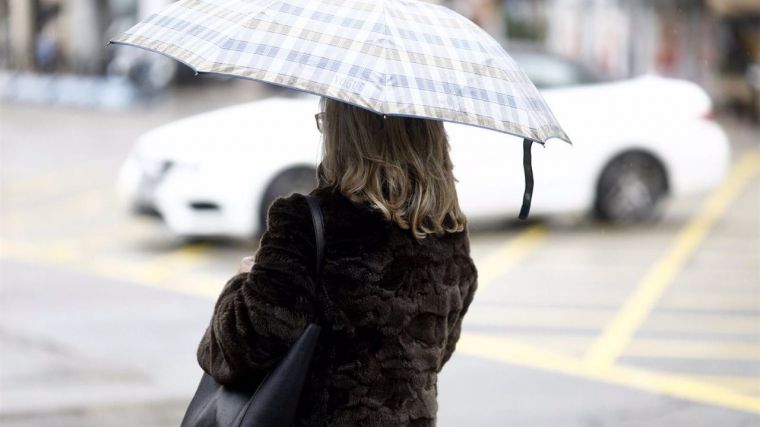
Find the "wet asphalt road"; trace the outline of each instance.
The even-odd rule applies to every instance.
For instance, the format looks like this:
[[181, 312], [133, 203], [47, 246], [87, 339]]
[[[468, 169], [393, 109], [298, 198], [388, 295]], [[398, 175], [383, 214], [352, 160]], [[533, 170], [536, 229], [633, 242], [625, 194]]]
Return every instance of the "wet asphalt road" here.
[[[670, 202], [660, 223], [628, 227], [601, 226], [585, 219], [536, 219], [526, 224], [472, 225], [472, 250], [482, 278], [456, 353], [439, 378], [439, 426], [760, 426], [760, 148], [755, 140], [760, 130], [725, 119], [734, 147], [734, 168], [725, 185], [710, 194]], [[143, 108], [114, 112], [0, 104], [0, 403], [0, 426], [176, 426], [200, 375], [193, 352], [210, 316], [214, 296], [236, 268], [239, 259], [254, 252], [255, 242], [223, 241], [185, 242], [169, 234], [159, 221], [126, 213], [115, 194], [115, 172], [138, 134], [167, 120], [268, 94], [249, 81], [233, 87], [210, 85], [195, 93], [181, 92]]]

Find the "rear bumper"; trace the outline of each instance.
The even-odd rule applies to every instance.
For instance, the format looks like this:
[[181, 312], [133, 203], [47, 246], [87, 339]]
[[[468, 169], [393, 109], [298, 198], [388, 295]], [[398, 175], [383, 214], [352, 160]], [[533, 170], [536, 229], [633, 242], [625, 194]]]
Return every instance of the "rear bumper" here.
[[677, 196], [694, 194], [709, 191], [720, 185], [727, 175], [731, 160], [731, 151], [730, 142], [725, 132], [719, 124], [708, 120], [700, 120], [687, 126], [681, 127], [681, 134], [677, 137], [682, 139], [683, 144], [675, 144], [682, 148], [676, 153], [672, 153], [672, 172], [669, 177], [671, 193]]

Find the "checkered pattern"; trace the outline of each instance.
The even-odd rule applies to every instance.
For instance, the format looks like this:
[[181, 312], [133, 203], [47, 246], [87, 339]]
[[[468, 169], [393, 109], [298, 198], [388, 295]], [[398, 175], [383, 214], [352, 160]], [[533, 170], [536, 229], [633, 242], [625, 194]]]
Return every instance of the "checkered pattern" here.
[[542, 143], [552, 137], [569, 140], [532, 82], [497, 42], [475, 24], [446, 7], [414, 0], [179, 0], [112, 39], [110, 43], [132, 45], [167, 55], [193, 68], [196, 73], [212, 73], [254, 79], [334, 98], [383, 114], [437, 119], [494, 129]]

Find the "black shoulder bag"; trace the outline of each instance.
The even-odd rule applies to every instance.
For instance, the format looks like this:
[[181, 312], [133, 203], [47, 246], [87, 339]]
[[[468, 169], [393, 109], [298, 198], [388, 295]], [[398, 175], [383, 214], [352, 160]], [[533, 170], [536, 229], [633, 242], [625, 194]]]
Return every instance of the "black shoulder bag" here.
[[[209, 375], [204, 373], [194, 396], [189, 405], [181, 424], [182, 427], [285, 427], [293, 423], [303, 386], [321, 329], [319, 325], [311, 322], [305, 329], [301, 336], [279, 363], [263, 380], [254, 393], [232, 390], [219, 384]], [[321, 274], [324, 252], [324, 226], [322, 214], [318, 199], [311, 195], [306, 195], [313, 221], [316, 243], [316, 277], [318, 281]]]

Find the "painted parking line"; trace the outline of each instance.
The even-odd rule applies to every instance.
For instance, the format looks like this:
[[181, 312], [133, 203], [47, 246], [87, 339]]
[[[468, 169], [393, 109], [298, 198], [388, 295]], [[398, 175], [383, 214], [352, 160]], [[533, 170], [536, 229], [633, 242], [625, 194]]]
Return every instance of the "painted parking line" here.
[[478, 290], [479, 292], [493, 284], [497, 279], [505, 274], [529, 255], [537, 250], [544, 242], [548, 233], [545, 225], [534, 225], [522, 231], [515, 237], [508, 241], [488, 255], [483, 261], [476, 261], [476, 265], [478, 272]]
[[668, 299], [660, 302], [659, 308], [681, 310], [704, 310], [758, 312], [760, 309], [760, 305], [756, 297], [756, 292], [753, 296], [754, 289], [749, 289], [744, 292], [721, 292], [715, 289], [709, 290], [690, 288], [688, 293], [680, 293], [673, 295], [669, 295]]
[[692, 374], [689, 376], [698, 380], [709, 383], [717, 384], [723, 387], [729, 388], [746, 393], [760, 393], [760, 377], [748, 377], [738, 376], [718, 375], [696, 374]]
[[456, 351], [461, 353], [501, 362], [590, 379], [652, 392], [665, 394], [675, 397], [760, 414], [760, 398], [744, 394], [723, 386], [708, 383], [689, 376], [664, 373], [618, 365], [605, 365], [591, 366], [581, 358], [564, 355], [545, 350], [506, 338], [481, 334], [463, 333], [456, 347]]
[[680, 231], [672, 245], [665, 254], [645, 275], [633, 293], [625, 302], [614, 318], [607, 326], [601, 335], [588, 350], [585, 361], [589, 369], [609, 369], [624, 350], [633, 336], [651, 312], [653, 308], [669, 285], [686, 264], [705, 239], [712, 228], [755, 175], [760, 171], [760, 150], [754, 150], [744, 156], [734, 168], [728, 178], [707, 200], [698, 214]]
[[[149, 262], [131, 261], [105, 256], [92, 256], [92, 248], [102, 241], [100, 230], [95, 229], [91, 241], [85, 236], [79, 241], [38, 244], [8, 240], [0, 241], [0, 257], [38, 263], [48, 263], [113, 280], [127, 280], [140, 285], [213, 299], [218, 296], [219, 291], [229, 277], [218, 275], [208, 275], [186, 274], [187, 266], [195, 265], [205, 260], [211, 247], [210, 243], [198, 243], [186, 245], [169, 253], [155, 256]], [[479, 286], [487, 286], [497, 278], [505, 273], [538, 248], [545, 237], [546, 231], [542, 225], [536, 225], [525, 230], [496, 250], [478, 267], [479, 275]], [[125, 224], [125, 229], [139, 230], [148, 225], [135, 222], [132, 226]], [[114, 235], [109, 235], [110, 240], [114, 240]]]
[[72, 187], [72, 183], [80, 184], [91, 180], [91, 172], [80, 166], [72, 166], [55, 170], [47, 171], [37, 174], [31, 177], [20, 179], [9, 179], [2, 186], [2, 190], [5, 196], [9, 196], [18, 197], [28, 195], [32, 195], [36, 197], [43, 195], [57, 194], [64, 190]]
[[[602, 329], [616, 311], [606, 308], [580, 307], [528, 307], [511, 304], [498, 305], [479, 305], [477, 309], [467, 315], [468, 322], [486, 325], [511, 326], [530, 326], [535, 328], [560, 329], [574, 329], [592, 331]], [[741, 335], [752, 336], [760, 332], [760, 324], [756, 315], [736, 315], [728, 313], [720, 315], [696, 313], [656, 313], [647, 318], [646, 325], [647, 331], [661, 333], [694, 333], [724, 335]], [[756, 306], [760, 303], [755, 301]]]
[[0, 240], [0, 257], [29, 263], [51, 265], [109, 280], [126, 281], [135, 285], [215, 300], [221, 289], [232, 274], [226, 276], [203, 273], [187, 273], [185, 268], [181, 268], [175, 263], [186, 257], [194, 257], [198, 255], [192, 252], [203, 251], [202, 247], [191, 247], [188, 254], [183, 254], [181, 249], [170, 255], [176, 260], [173, 266], [167, 266], [165, 270], [159, 270], [153, 263], [128, 260], [106, 256], [93, 256], [89, 253], [78, 250], [74, 247], [65, 244], [53, 245], [42, 245], [16, 241]]
[[141, 263], [132, 263], [109, 259], [100, 261], [86, 269], [86, 273], [92, 273], [111, 280], [125, 280], [139, 286], [214, 300], [216, 299], [227, 280], [232, 277], [232, 273], [227, 276], [204, 274], [187, 274], [181, 273], [167, 274], [148, 268], [144, 268]]
[[[671, 358], [680, 359], [725, 360], [740, 360], [751, 361], [760, 363], [760, 343], [748, 341], [715, 341], [679, 339], [675, 338], [661, 339], [637, 338], [632, 341], [626, 349], [622, 356], [631, 357], [640, 357], [666, 359]], [[760, 389], [760, 378], [754, 378], [758, 383]]]
[[178, 272], [186, 270], [185, 266], [189, 266], [198, 265], [203, 262], [208, 260], [208, 251], [212, 247], [210, 243], [206, 242], [199, 242], [185, 245], [178, 249], [159, 255], [152, 257], [150, 262], [143, 264], [140, 268], [143, 274], [148, 277], [148, 282], [162, 282], [178, 275]]
[[488, 325], [501, 327], [512, 326], [526, 326], [538, 329], [559, 329], [571, 327], [577, 329], [596, 330], [604, 326], [610, 315], [611, 310], [605, 309], [593, 309], [569, 307], [524, 307], [513, 305], [478, 305], [476, 310], [468, 311], [467, 320], [470, 324]]
[[100, 224], [88, 233], [66, 241], [65, 244], [74, 247], [78, 250], [85, 252], [99, 251], [116, 245], [123, 246], [126, 241], [133, 243], [140, 241], [155, 239], [164, 233], [164, 225], [159, 219], [140, 216], [134, 216], [126, 218], [118, 218], [110, 223]]
[[[84, 190], [68, 196], [64, 195], [58, 195], [52, 200], [37, 201], [28, 206], [13, 207], [11, 212], [4, 212], [0, 218], [4, 230], [13, 230], [38, 229], [42, 227], [59, 227], [69, 220], [83, 218], [94, 218], [107, 212], [109, 208], [115, 204], [117, 199], [111, 186], [102, 186]], [[55, 221], [51, 222], [52, 217]]]
[[[760, 363], [760, 343], [749, 341], [712, 341], [696, 339], [672, 338], [636, 338], [627, 349], [622, 356], [667, 359], [727, 361], [747, 361]], [[594, 338], [581, 333], [574, 334], [568, 333], [544, 333], [514, 332], [510, 331], [498, 336], [507, 336], [512, 340], [559, 354], [582, 356]], [[745, 376], [737, 377], [737, 382], [755, 383], [760, 391], [760, 377]], [[466, 329], [477, 331], [479, 327], [489, 325], [478, 322], [470, 322], [467, 318]], [[703, 375], [696, 373], [689, 373], [690, 377], [698, 378]], [[716, 374], [714, 378], [721, 378]]]
[[[748, 337], [760, 334], [760, 320], [756, 314], [734, 314], [730, 311], [726, 311], [720, 314], [682, 313], [675, 313], [653, 312], [646, 320], [644, 324], [647, 332], [663, 333], [679, 333], [690, 334], [698, 333], [709, 335], [721, 335], [725, 337], [742, 335]], [[760, 308], [760, 300], [754, 299], [754, 309]]]

